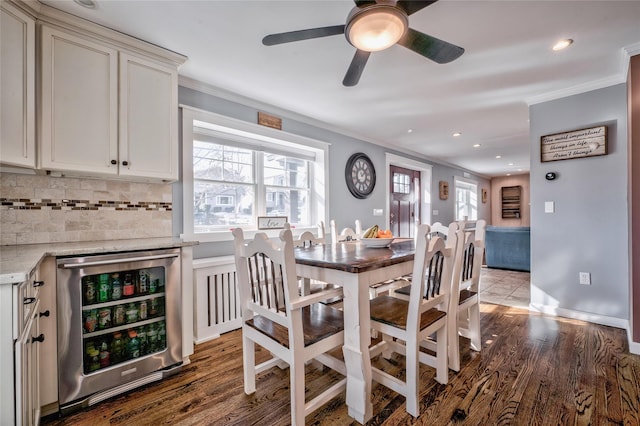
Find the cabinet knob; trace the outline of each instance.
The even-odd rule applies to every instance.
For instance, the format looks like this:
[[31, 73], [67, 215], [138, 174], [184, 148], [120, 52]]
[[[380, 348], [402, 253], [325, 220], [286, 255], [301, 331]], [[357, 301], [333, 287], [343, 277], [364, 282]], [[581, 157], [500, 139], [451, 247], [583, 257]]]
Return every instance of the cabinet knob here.
[[39, 342], [41, 343], [44, 342], [45, 338], [44, 334], [41, 334], [37, 337], [32, 337], [31, 341], [32, 343]]
[[39, 317], [48, 317], [50, 316], [50, 312], [51, 311], [47, 310], [43, 312], [41, 312], [39, 313]]
[[117, 163], [117, 160], [113, 159], [112, 161], [111, 159], [111, 164], [114, 165], [118, 164]]
[[34, 303], [36, 300], [36, 298], [34, 297], [25, 297], [23, 300], [23, 304], [25, 305]]
[[46, 282], [40, 280], [38, 281], [34, 281], [33, 283], [33, 287], [40, 287], [44, 285], [45, 283]]
[[128, 166], [129, 165], [128, 160], [127, 162], [126, 160], [122, 162], [123, 167], [124, 166]]

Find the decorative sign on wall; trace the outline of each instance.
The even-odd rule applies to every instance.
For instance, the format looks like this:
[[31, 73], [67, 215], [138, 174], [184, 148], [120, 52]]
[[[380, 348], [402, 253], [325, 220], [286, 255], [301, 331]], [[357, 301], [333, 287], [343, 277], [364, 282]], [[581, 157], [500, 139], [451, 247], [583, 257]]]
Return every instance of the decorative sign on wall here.
[[285, 216], [274, 216], [260, 217], [260, 215], [257, 219], [258, 223], [258, 229], [284, 229], [286, 223], [289, 217]]
[[282, 119], [278, 117], [267, 114], [262, 112], [258, 112], [258, 124], [261, 125], [279, 130], [283, 129], [282, 128]]
[[607, 126], [596, 127], [543, 136], [541, 138], [541, 162], [546, 162], [594, 156], [607, 155]]
[[481, 195], [482, 203], [486, 203], [487, 201], [488, 193], [487, 195], [487, 190], [488, 189], [482, 188], [481, 192], [482, 196]]
[[439, 198], [442, 200], [446, 200], [448, 199], [449, 191], [449, 186], [447, 181], [440, 181], [439, 184]]

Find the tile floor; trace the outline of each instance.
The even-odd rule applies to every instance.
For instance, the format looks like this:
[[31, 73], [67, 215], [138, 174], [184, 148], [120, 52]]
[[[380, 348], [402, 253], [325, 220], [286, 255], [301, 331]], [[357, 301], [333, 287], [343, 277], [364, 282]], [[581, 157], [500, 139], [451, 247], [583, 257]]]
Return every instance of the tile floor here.
[[530, 301], [530, 272], [524, 272], [505, 270], [483, 267], [481, 272], [480, 281], [480, 301], [483, 302], [524, 308], [528, 308]]

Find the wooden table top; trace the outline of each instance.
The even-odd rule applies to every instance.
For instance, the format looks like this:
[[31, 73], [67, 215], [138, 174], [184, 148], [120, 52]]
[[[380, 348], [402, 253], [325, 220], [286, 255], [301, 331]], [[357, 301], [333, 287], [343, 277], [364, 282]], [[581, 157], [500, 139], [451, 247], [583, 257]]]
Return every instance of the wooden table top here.
[[359, 242], [347, 242], [332, 244], [319, 245], [308, 247], [298, 247], [294, 249], [296, 263], [304, 265], [315, 266], [339, 270], [352, 273], [358, 273], [413, 260], [415, 251], [414, 239], [395, 239], [388, 248], [368, 248]]

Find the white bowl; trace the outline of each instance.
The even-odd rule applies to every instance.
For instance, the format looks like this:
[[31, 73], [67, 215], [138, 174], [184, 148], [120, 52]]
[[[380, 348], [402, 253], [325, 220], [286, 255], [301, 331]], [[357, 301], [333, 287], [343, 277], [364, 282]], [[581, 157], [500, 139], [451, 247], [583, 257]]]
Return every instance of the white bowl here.
[[362, 244], [369, 248], [381, 248], [388, 247], [394, 239], [395, 238], [361, 238]]

